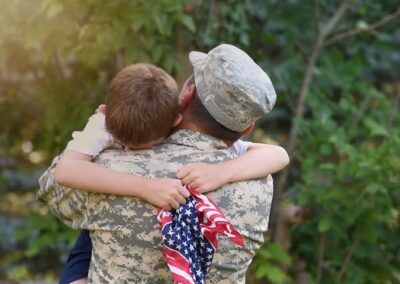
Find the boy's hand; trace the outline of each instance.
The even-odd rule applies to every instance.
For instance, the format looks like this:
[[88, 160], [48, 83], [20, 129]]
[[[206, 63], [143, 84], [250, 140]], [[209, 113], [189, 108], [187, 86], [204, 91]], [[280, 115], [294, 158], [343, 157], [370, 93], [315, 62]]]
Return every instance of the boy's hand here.
[[105, 104], [101, 104], [99, 105], [97, 110], [102, 113], [105, 114], [106, 109], [106, 105]]
[[190, 195], [189, 191], [183, 186], [181, 181], [177, 179], [161, 178], [155, 179], [149, 179], [148, 184], [147, 182], [148, 187], [143, 194], [143, 199], [144, 199], [155, 206], [167, 210], [175, 209], [179, 209], [180, 205], [186, 203], [186, 200]]
[[177, 177], [183, 181], [181, 183], [189, 185], [194, 188], [201, 193], [212, 191], [229, 182], [228, 173], [222, 170], [221, 165], [219, 164], [196, 163], [184, 166], [177, 172]]

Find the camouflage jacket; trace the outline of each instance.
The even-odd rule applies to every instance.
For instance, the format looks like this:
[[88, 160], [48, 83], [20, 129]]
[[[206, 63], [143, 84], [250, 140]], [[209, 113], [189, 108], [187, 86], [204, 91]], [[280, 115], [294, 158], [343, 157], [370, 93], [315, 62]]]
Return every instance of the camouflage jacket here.
[[[73, 228], [91, 230], [93, 248], [89, 277], [89, 283], [172, 283], [172, 278], [167, 266], [162, 257], [162, 245], [160, 228], [156, 218], [157, 210], [154, 206], [137, 198], [91, 193], [63, 187], [54, 182], [54, 173], [55, 161], [40, 178], [39, 198], [47, 202], [52, 212], [67, 225]], [[245, 243], [244, 249], [222, 238], [207, 277], [207, 283], [245, 283], [245, 274], [255, 252], [263, 243], [263, 232], [267, 230], [273, 188], [271, 176], [265, 178], [251, 181], [228, 184], [215, 191], [208, 194], [220, 207], [227, 218], [243, 236]], [[188, 130], [180, 130], [173, 134], [162, 144], [151, 149], [131, 152], [113, 149], [104, 151], [94, 162], [114, 170], [150, 177], [166, 177], [175, 178], [177, 170], [184, 164], [199, 162], [216, 163], [233, 158], [225, 143], [212, 137]]]

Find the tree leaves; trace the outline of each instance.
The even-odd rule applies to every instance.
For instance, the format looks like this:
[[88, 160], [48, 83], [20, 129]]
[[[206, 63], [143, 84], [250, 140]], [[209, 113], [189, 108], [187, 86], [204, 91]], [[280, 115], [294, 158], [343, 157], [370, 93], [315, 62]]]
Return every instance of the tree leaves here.
[[255, 277], [263, 279], [265, 278], [276, 284], [285, 283], [289, 280], [289, 276], [279, 265], [291, 265], [291, 258], [279, 244], [270, 243], [258, 250], [254, 261]]

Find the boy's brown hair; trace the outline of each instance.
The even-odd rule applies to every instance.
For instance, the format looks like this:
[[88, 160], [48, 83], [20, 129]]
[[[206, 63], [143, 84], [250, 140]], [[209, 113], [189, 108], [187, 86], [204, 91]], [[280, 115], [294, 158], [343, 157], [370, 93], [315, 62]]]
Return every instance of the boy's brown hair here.
[[117, 140], [128, 147], [130, 146], [146, 144], [167, 136], [178, 113], [178, 86], [174, 79], [162, 69], [150, 64], [139, 63], [128, 66], [122, 70], [114, 77], [105, 100], [106, 104], [106, 128]]

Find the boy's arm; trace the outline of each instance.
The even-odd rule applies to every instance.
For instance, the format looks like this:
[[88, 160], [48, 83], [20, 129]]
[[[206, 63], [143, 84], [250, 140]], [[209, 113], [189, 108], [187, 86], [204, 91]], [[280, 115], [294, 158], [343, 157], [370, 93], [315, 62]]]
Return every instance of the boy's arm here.
[[117, 195], [130, 196], [141, 198], [158, 207], [169, 210], [172, 208], [178, 209], [180, 205], [185, 203], [190, 194], [178, 179], [160, 178], [150, 178], [122, 173], [102, 167], [91, 162], [92, 157], [75, 151], [70, 150], [65, 152], [58, 162], [55, 168], [55, 181], [64, 186], [71, 188], [78, 188], [86, 191]]
[[126, 174], [111, 170], [90, 162], [96, 156], [103, 150], [114, 144], [114, 139], [110, 133], [106, 130], [104, 112], [105, 106], [101, 105], [98, 112], [91, 116], [83, 130], [74, 132], [73, 139], [68, 144], [64, 155], [62, 155], [55, 168], [55, 182], [70, 188], [78, 188], [86, 191], [117, 195], [132, 196], [141, 198], [151, 203], [156, 206], [164, 209], [179, 208], [179, 205], [186, 202], [185, 198], [189, 196], [189, 192], [184, 188], [179, 180], [175, 179], [153, 179]]
[[216, 189], [223, 185], [228, 183], [260, 178], [276, 172], [287, 166], [289, 162], [289, 158], [285, 149], [280, 146], [256, 143], [251, 143], [245, 153], [234, 159], [218, 164], [210, 164], [202, 163], [192, 164], [182, 167], [177, 174], [184, 184], [189, 184], [200, 192], [208, 192]]

